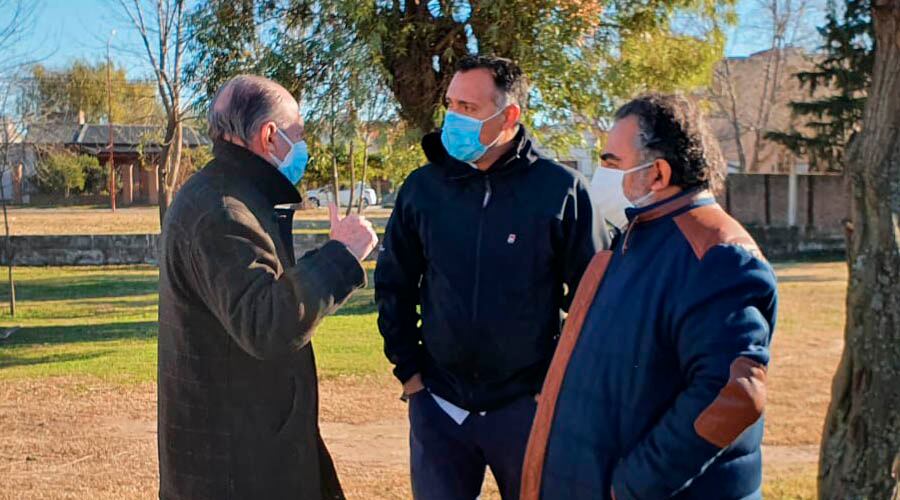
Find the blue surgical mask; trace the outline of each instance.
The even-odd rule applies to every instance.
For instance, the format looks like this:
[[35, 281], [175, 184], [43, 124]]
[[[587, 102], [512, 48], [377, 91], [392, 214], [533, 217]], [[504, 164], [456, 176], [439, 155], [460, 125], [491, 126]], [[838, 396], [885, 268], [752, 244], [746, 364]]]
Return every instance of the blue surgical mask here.
[[500, 135], [489, 145], [483, 145], [480, 140], [483, 124], [504, 112], [506, 108], [502, 108], [493, 115], [484, 120], [480, 120], [451, 111], [447, 112], [442, 129], [441, 139], [442, 143], [449, 154], [458, 160], [465, 162], [474, 162], [481, 158], [498, 140]]
[[279, 128], [277, 132], [287, 143], [291, 145], [290, 149], [284, 158], [280, 160], [273, 154], [269, 153], [272, 159], [275, 163], [278, 169], [288, 180], [291, 184], [296, 185], [302, 178], [306, 170], [309, 158], [307, 144], [302, 140], [295, 143]]

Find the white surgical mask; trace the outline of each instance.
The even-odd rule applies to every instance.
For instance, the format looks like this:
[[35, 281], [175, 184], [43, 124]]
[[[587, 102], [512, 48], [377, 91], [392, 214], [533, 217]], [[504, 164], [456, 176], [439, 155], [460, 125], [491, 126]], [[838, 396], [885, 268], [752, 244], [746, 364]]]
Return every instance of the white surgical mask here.
[[644, 206], [653, 196], [653, 190], [633, 201], [629, 200], [624, 193], [623, 181], [625, 175], [646, 169], [653, 165], [653, 161], [624, 170], [599, 166], [592, 177], [592, 193], [594, 201], [599, 207], [603, 216], [617, 228], [623, 228], [628, 223], [625, 211], [628, 208]]

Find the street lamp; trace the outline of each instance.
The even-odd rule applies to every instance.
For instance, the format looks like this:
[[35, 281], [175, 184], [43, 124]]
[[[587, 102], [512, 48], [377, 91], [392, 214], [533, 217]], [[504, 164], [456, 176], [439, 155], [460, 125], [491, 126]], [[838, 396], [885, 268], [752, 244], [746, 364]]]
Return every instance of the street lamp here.
[[114, 159], [114, 149], [113, 126], [111, 99], [111, 63], [110, 50], [111, 40], [116, 34], [116, 30], [112, 29], [107, 41], [107, 99], [108, 139], [109, 185], [111, 210], [116, 212], [116, 179]]

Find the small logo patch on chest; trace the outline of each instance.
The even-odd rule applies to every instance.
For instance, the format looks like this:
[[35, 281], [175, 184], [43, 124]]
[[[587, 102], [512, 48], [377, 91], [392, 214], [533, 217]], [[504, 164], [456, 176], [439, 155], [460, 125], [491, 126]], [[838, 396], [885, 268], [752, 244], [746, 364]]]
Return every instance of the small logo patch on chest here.
[[515, 233], [510, 233], [507, 239], [507, 243], [511, 245], [515, 243], [517, 239], [517, 237]]

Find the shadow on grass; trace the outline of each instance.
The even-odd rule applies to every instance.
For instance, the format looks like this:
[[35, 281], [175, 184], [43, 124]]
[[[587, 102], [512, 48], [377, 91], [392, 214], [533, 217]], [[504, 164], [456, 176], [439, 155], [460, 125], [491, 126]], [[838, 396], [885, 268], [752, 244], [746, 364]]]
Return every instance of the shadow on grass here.
[[[133, 274], [123, 274], [111, 273], [102, 275], [63, 277], [19, 281], [16, 285], [16, 295], [18, 301], [41, 300], [86, 299], [90, 298], [119, 297], [156, 293], [158, 289], [158, 278], [154, 276], [137, 276]], [[8, 295], [4, 292], [0, 300], [8, 300]]]
[[89, 325], [63, 326], [24, 327], [11, 335], [8, 339], [0, 340], [0, 348], [7, 346], [17, 346], [41, 344], [54, 344], [105, 341], [110, 340], [131, 340], [156, 339], [158, 332], [158, 322], [127, 322]]
[[50, 355], [38, 357], [28, 357], [12, 355], [0, 352], [0, 370], [8, 368], [24, 366], [29, 366], [53, 363], [61, 363], [73, 361], [84, 361], [101, 357], [109, 354], [113, 352], [112, 350], [101, 350], [88, 352]]
[[334, 316], [348, 316], [365, 315], [377, 312], [377, 307], [374, 300], [374, 269], [367, 270], [367, 288], [355, 291], [345, 305], [336, 312]]
[[355, 300], [351, 300], [335, 313], [335, 316], [351, 316], [372, 314], [377, 312], [377, 307], [373, 300], [370, 297], [369, 299]]

